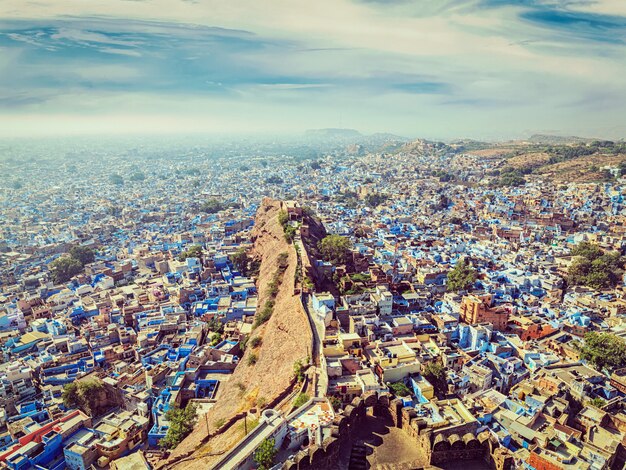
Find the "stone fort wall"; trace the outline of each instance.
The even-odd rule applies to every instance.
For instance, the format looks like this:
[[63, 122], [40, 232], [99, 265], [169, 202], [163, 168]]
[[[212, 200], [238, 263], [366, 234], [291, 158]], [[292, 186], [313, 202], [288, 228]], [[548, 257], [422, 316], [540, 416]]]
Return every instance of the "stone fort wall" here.
[[337, 468], [340, 449], [348, 445], [359, 427], [364, 424], [368, 409], [372, 410], [374, 415], [389, 418], [395, 427], [400, 429], [413, 439], [423, 455], [430, 464], [437, 465], [453, 460], [471, 460], [482, 459], [489, 463], [495, 470], [513, 470], [514, 466], [513, 459], [508, 450], [500, 446], [496, 439], [487, 431], [477, 433], [478, 426], [476, 422], [464, 424], [460, 426], [435, 429], [429, 427], [425, 420], [418, 417], [413, 409], [403, 407], [400, 399], [391, 399], [389, 394], [368, 393], [354, 399], [344, 410], [342, 414], [338, 414], [333, 421], [331, 436], [324, 440], [321, 446], [313, 445], [306, 450], [298, 453], [293, 460], [284, 464], [283, 470], [316, 470], [322, 468]]

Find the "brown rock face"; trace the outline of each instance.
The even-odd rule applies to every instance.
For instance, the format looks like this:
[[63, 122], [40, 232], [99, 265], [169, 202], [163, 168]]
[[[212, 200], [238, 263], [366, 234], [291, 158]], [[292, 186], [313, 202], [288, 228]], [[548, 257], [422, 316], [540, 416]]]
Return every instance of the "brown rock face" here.
[[[311, 352], [312, 335], [306, 314], [302, 307], [299, 295], [294, 295], [294, 279], [297, 262], [295, 248], [285, 240], [282, 228], [278, 221], [280, 202], [265, 197], [257, 213], [253, 235], [254, 239], [253, 254], [261, 260], [258, 288], [259, 296], [257, 312], [262, 308], [269, 296], [269, 285], [278, 267], [278, 258], [281, 253], [288, 253], [288, 266], [284, 273], [276, 298], [272, 316], [267, 322], [254, 330], [251, 337], [262, 337], [261, 345], [253, 350], [248, 348], [229, 381], [219, 384], [223, 388], [215, 405], [206, 418], [202, 416], [193, 432], [174, 450], [165, 466], [171, 468], [210, 468], [241, 436], [238, 423], [215, 436], [207, 439], [207, 420], [210, 434], [214, 434], [218, 424], [227, 423], [235, 416], [256, 407], [258, 403], [272, 404], [291, 386], [294, 375], [293, 366], [299, 360], [305, 363]], [[252, 353], [258, 357], [255, 365], [248, 361]]]

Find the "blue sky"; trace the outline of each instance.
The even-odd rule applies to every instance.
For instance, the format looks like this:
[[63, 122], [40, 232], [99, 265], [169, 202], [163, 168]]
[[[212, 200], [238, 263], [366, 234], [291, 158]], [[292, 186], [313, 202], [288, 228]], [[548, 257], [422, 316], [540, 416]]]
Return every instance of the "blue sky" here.
[[49, 1], [3, 0], [0, 4], [0, 136], [88, 133], [297, 133], [312, 127], [350, 127], [366, 132], [392, 132], [408, 136], [449, 139], [460, 137], [495, 139], [520, 138], [537, 132], [618, 138], [626, 137], [626, 0], [316, 0], [219, 1], [209, 0], [109, 0], [102, 2], [79, 0]]

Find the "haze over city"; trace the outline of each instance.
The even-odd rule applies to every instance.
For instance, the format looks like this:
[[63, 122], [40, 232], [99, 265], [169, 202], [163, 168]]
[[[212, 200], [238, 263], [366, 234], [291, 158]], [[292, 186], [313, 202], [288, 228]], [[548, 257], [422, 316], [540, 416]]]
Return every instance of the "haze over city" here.
[[239, 1], [235, 2], [167, 0], [86, 2], [77, 0], [29, 2], [6, 0], [0, 3], [0, 133], [4, 137], [76, 134], [127, 133], [299, 133], [310, 128], [336, 127], [355, 128], [364, 133], [389, 132], [412, 137], [502, 139], [518, 138], [540, 133], [620, 139], [626, 131], [626, 43], [626, 3], [620, 0], [531, 0], [415, 1], [407, 0]]
[[0, 0], [0, 470], [626, 470], [626, 46], [626, 0]]

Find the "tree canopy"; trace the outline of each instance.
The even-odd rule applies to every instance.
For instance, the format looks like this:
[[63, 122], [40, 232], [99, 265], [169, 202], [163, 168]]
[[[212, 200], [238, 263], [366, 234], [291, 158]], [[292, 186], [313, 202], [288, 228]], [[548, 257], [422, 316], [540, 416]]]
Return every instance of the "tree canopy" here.
[[271, 176], [265, 179], [265, 182], [268, 184], [283, 184], [284, 181], [280, 176], [274, 175]]
[[198, 245], [194, 245], [182, 252], [179, 256], [179, 261], [184, 261], [188, 258], [197, 258], [201, 256], [202, 254], [202, 246]]
[[259, 446], [256, 450], [253, 457], [255, 462], [259, 465], [258, 470], [266, 470], [272, 467], [273, 465], [278, 451], [275, 447], [275, 439], [271, 438], [264, 440]]
[[348, 238], [338, 235], [333, 234], [327, 236], [319, 242], [318, 247], [324, 260], [329, 261], [334, 264], [342, 264], [347, 262], [350, 249], [352, 248], [352, 243]]
[[137, 170], [130, 175], [130, 180], [133, 181], [144, 181], [146, 178], [145, 173], [139, 170]]
[[585, 241], [576, 245], [571, 251], [571, 256], [581, 256], [588, 259], [590, 262], [598, 258], [604, 254], [603, 250], [597, 245], [590, 242]]
[[617, 252], [606, 252], [597, 245], [587, 242], [582, 242], [571, 250], [571, 254], [575, 257], [568, 270], [568, 282], [573, 285], [584, 285], [598, 289], [613, 287], [620, 283], [624, 273], [624, 258]]
[[235, 253], [229, 255], [229, 259], [233, 265], [235, 269], [245, 276], [257, 276], [259, 271], [260, 265], [260, 261], [250, 256], [248, 252], [245, 247], [240, 247]]
[[622, 339], [614, 334], [601, 332], [590, 332], [584, 335], [584, 344], [580, 349], [580, 358], [587, 361], [600, 370], [605, 368], [611, 371], [626, 367], [626, 342]]
[[120, 175], [116, 173], [109, 176], [109, 181], [113, 184], [119, 185], [123, 185], [124, 184], [124, 180], [121, 175]]
[[53, 280], [56, 284], [66, 282], [82, 271], [83, 267], [80, 261], [71, 256], [65, 255], [54, 260], [50, 265], [50, 269]]
[[366, 196], [365, 197], [365, 203], [370, 207], [376, 207], [386, 202], [389, 198], [387, 195], [378, 193], [373, 193]]
[[66, 282], [83, 270], [85, 264], [91, 263], [95, 261], [95, 254], [93, 250], [87, 247], [81, 246], [75, 246], [70, 249], [69, 253], [56, 259], [50, 263], [49, 268], [52, 276], [53, 282], [58, 283]]
[[240, 247], [237, 251], [229, 256], [230, 261], [237, 270], [244, 273], [247, 267], [248, 261], [248, 257], [246, 249], [244, 247]]
[[294, 408], [299, 408], [310, 400], [310, 396], [308, 394], [304, 393], [300, 393], [295, 400], [293, 404]]
[[447, 279], [447, 291], [453, 291], [468, 290], [473, 285], [477, 278], [477, 274], [476, 269], [469, 264], [465, 258], [461, 258], [457, 263], [453, 269], [448, 272]]
[[423, 375], [433, 386], [435, 390], [441, 393], [447, 393], [446, 372], [444, 367], [441, 363], [432, 361], [428, 362], [423, 371]]
[[173, 407], [168, 410], [165, 415], [165, 419], [169, 422], [169, 427], [166, 436], [158, 442], [162, 448], [175, 448], [186, 436], [190, 434], [194, 427], [197, 414], [197, 406], [189, 402], [185, 408]]
[[70, 249], [69, 253], [71, 257], [79, 261], [83, 266], [87, 264], [91, 263], [95, 261], [95, 255], [94, 251], [90, 248], [83, 246], [75, 246]]
[[280, 210], [278, 214], [278, 219], [279, 223], [283, 228], [283, 229], [288, 225], [289, 221], [289, 216], [286, 210]]
[[210, 214], [216, 213], [227, 208], [227, 206], [220, 201], [215, 198], [211, 198], [200, 205], [200, 211]]
[[64, 406], [69, 409], [78, 408], [90, 415], [96, 415], [100, 411], [98, 403], [99, 397], [99, 392], [104, 389], [103, 383], [97, 379], [91, 379], [72, 382], [65, 385], [62, 394], [62, 398]]
[[409, 396], [411, 392], [409, 388], [401, 381], [397, 382], [388, 384], [391, 390], [395, 395], [400, 397], [405, 396]]

